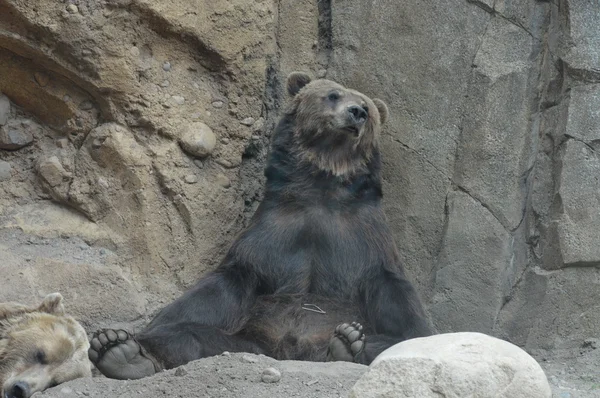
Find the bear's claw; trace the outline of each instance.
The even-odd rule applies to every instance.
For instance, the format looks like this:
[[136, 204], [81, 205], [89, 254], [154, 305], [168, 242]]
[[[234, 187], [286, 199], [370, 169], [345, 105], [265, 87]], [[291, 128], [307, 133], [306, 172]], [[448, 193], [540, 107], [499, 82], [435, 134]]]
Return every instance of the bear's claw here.
[[134, 338], [127, 332], [123, 330], [104, 329], [96, 332], [90, 342], [90, 347], [88, 354], [90, 360], [106, 377], [117, 379], [137, 379], [155, 374], [159, 368], [155, 361], [151, 358]]
[[354, 322], [350, 324], [344, 323], [337, 326], [333, 336], [330, 341], [327, 357], [327, 361], [344, 361], [361, 363], [360, 357], [364, 350], [366, 342], [366, 337], [363, 331], [363, 327], [360, 323]]

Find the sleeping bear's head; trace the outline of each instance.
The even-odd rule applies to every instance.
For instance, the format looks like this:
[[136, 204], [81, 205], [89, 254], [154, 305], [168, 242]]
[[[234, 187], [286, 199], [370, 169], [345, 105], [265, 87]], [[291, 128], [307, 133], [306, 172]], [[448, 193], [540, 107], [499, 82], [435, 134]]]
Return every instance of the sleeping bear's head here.
[[294, 72], [287, 77], [287, 91], [292, 98], [287, 113], [294, 117], [294, 137], [302, 157], [324, 171], [329, 172], [336, 176], [350, 175], [358, 171], [366, 165], [377, 148], [378, 137], [382, 126], [387, 121], [388, 109], [384, 102], [378, 99], [372, 99], [361, 93], [329, 80], [321, 79], [312, 81], [306, 73]]

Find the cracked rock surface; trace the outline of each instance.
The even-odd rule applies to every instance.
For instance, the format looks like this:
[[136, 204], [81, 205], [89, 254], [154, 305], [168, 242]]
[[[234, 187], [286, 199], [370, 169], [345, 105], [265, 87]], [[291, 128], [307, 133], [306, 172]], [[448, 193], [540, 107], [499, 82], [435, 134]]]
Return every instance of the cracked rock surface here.
[[289, 72], [299, 70], [336, 80], [387, 102], [391, 117], [382, 135], [384, 202], [404, 266], [420, 292], [433, 325], [440, 332], [477, 331], [503, 338], [527, 350], [546, 368], [555, 393], [579, 397], [594, 396], [600, 389], [588, 376], [598, 364], [598, 346], [589, 342], [600, 334], [600, 55], [600, 9], [594, 1], [462, 0], [450, 6], [446, 0], [417, 1], [209, 0], [135, 0], [101, 1], [0, 0], [0, 270], [3, 276], [0, 299], [33, 302], [53, 291], [61, 291], [71, 312], [91, 331], [103, 326], [137, 328], [219, 262], [234, 237], [245, 226], [261, 199], [264, 163], [272, 129], [285, 98], [282, 83]]

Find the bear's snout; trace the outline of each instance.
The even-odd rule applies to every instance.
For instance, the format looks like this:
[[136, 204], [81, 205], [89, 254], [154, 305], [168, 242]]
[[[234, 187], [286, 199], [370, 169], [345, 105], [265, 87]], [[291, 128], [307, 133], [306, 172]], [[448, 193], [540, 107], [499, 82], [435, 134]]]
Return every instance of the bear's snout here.
[[352, 105], [347, 108], [348, 115], [351, 122], [356, 125], [361, 124], [365, 122], [368, 116], [368, 113], [366, 109], [360, 106], [356, 105]]
[[3, 398], [30, 398], [30, 388], [27, 382], [17, 382], [7, 389]]

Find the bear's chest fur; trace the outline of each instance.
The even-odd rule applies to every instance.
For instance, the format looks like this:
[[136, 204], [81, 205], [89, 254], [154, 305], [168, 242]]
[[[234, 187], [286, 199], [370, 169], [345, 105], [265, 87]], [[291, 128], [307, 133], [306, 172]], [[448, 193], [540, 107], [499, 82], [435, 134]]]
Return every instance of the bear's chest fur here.
[[389, 231], [382, 231], [381, 224], [385, 225], [383, 212], [378, 205], [331, 206], [329, 202], [306, 203], [294, 201], [260, 212], [256, 221], [234, 246], [233, 251], [239, 259], [243, 259], [243, 266], [256, 273], [260, 281], [261, 294], [314, 294], [343, 299], [355, 298], [359, 293], [363, 282], [375, 276], [369, 274], [390, 262], [388, 256], [393, 256], [394, 250]]

